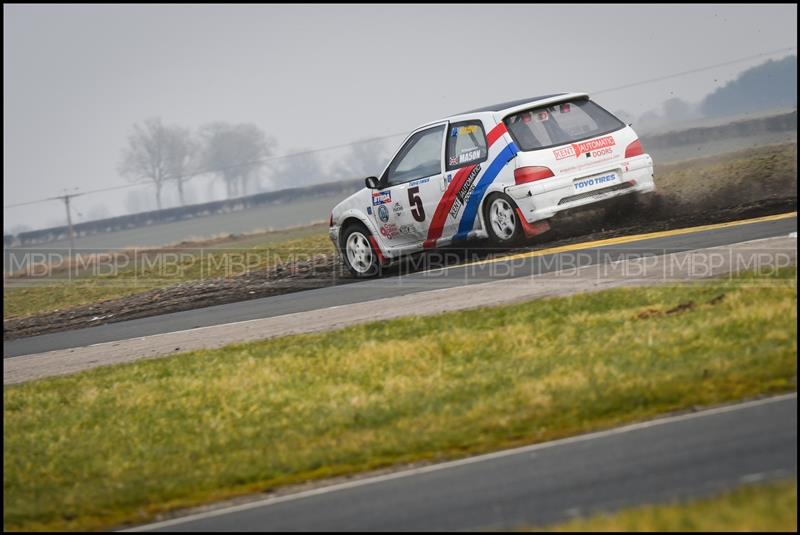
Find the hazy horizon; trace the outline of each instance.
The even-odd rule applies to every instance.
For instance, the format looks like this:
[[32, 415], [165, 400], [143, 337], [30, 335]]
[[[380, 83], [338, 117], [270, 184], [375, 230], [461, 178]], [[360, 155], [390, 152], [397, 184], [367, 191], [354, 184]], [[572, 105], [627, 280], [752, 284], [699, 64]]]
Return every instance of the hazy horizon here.
[[[66, 188], [84, 191], [127, 184], [116, 168], [131, 125], [153, 116], [194, 129], [211, 121], [252, 122], [278, 141], [277, 155], [407, 131], [426, 121], [485, 104], [559, 91], [594, 92], [796, 45], [796, 5], [571, 5], [137, 5], [4, 5], [4, 205], [22, 203], [60, 194]], [[796, 53], [796, 49], [666, 80], [602, 94], [597, 99], [606, 108], [640, 115], [675, 97], [695, 103], [749, 67]], [[48, 202], [4, 210], [4, 229], [25, 225], [36, 228], [65, 223], [62, 203]], [[91, 212], [126, 213], [126, 189], [75, 199], [76, 222], [91, 219]], [[194, 194], [203, 201], [215, 192], [213, 184]]]

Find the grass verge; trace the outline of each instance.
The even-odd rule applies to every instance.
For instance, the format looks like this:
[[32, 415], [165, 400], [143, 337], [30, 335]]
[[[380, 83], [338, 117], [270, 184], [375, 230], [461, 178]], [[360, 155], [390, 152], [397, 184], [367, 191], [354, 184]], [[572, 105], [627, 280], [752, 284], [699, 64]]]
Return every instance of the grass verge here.
[[440, 460], [586, 432], [646, 418], [669, 411], [797, 389], [796, 268], [778, 270], [764, 279], [751, 274], [733, 279], [664, 287], [621, 289], [420, 318], [414, 317], [356, 326], [326, 333], [293, 336], [111, 367], [4, 388], [4, 529], [80, 529], [109, 527], [124, 521], [145, 521], [160, 512], [283, 485], [420, 460]]
[[769, 484], [744, 486], [716, 497], [689, 502], [638, 507], [616, 513], [596, 515], [586, 519], [578, 519], [554, 526], [547, 531], [586, 532], [643, 532], [665, 532], [686, 531], [709, 532], [752, 531], [782, 531], [797, 532], [797, 481], [793, 480]]

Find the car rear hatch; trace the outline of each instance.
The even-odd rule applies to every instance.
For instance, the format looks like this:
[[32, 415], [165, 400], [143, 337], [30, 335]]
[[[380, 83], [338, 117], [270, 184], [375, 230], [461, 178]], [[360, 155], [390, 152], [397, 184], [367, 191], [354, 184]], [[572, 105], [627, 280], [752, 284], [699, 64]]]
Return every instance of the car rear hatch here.
[[548, 181], [563, 190], [563, 196], [557, 204], [565, 204], [591, 196], [630, 187], [622, 178], [624, 162], [629, 152], [629, 146], [638, 140], [632, 129], [604, 109], [585, 97], [572, 99], [514, 112], [503, 119], [510, 134], [519, 150], [516, 160], [515, 177], [517, 184], [537, 183], [537, 189], [547, 188]]

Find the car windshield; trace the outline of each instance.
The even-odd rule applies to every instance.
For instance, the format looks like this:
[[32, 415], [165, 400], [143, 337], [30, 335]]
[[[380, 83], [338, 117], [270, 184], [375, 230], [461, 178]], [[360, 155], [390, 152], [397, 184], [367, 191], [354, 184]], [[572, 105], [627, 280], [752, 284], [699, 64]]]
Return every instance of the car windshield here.
[[590, 100], [585, 99], [559, 103], [547, 106], [535, 107], [510, 115], [504, 119], [505, 124], [519, 148], [524, 151], [536, 150], [575, 142], [611, 132], [620, 129], [625, 125], [611, 114]]

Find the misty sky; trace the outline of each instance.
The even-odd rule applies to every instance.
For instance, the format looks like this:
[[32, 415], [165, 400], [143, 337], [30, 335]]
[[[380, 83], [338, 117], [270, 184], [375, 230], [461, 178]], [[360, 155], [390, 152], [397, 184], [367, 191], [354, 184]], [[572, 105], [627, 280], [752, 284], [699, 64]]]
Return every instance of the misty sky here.
[[[333, 145], [410, 130], [420, 123], [485, 104], [562, 91], [594, 91], [797, 45], [796, 5], [706, 6], [542, 5], [273, 5], [4, 6], [4, 205], [34, 200], [58, 194], [65, 188], [93, 189], [126, 184], [115, 170], [131, 124], [153, 116], [194, 128], [209, 121], [253, 122], [278, 141], [278, 153]], [[600, 96], [598, 102], [611, 110], [624, 109], [635, 116], [675, 96], [695, 102], [745, 69], [770, 59], [766, 57]], [[22, 224], [38, 227], [63, 223], [63, 206], [51, 202], [4, 210], [4, 229]], [[84, 213], [99, 204], [112, 215], [125, 212], [125, 190], [81, 197]], [[797, 51], [771, 55], [776, 59]]]

